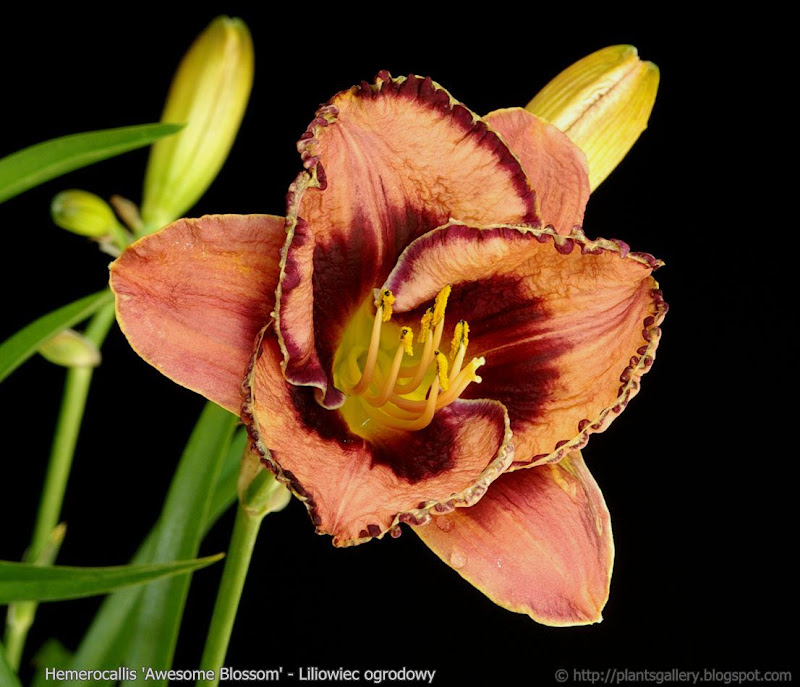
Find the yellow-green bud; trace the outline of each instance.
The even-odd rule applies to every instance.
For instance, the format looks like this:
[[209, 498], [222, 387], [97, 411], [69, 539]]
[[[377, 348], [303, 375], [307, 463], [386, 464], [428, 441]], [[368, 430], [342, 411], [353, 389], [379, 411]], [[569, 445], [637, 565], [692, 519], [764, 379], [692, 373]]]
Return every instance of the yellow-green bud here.
[[145, 179], [141, 214], [146, 231], [153, 231], [181, 216], [194, 205], [215, 178], [227, 157], [239, 128], [249, 97], [253, 81], [254, 55], [252, 41], [248, 28], [240, 19], [224, 17], [216, 18], [195, 41], [184, 57], [173, 79], [161, 121], [186, 124], [178, 134], [158, 140], [152, 147]]
[[93, 342], [74, 330], [66, 329], [55, 335], [40, 345], [38, 352], [50, 362], [67, 367], [95, 367], [101, 363], [101, 355], [99, 349]]
[[291, 494], [286, 487], [276, 481], [272, 473], [264, 467], [258, 456], [247, 447], [243, 453], [237, 487], [241, 506], [253, 517], [262, 517], [271, 512], [278, 512], [287, 506], [291, 499]]
[[117, 223], [113, 210], [103, 199], [91, 193], [80, 190], [66, 190], [55, 196], [51, 204], [51, 215], [55, 224], [64, 229], [77, 234], [94, 238], [99, 238], [107, 236], [113, 232]]
[[587, 156], [590, 186], [593, 191], [621, 161], [645, 129], [656, 98], [659, 81], [659, 69], [654, 63], [641, 61], [634, 45], [615, 45], [597, 51], [583, 58], [563, 71], [542, 89], [527, 105], [526, 109], [562, 130]]

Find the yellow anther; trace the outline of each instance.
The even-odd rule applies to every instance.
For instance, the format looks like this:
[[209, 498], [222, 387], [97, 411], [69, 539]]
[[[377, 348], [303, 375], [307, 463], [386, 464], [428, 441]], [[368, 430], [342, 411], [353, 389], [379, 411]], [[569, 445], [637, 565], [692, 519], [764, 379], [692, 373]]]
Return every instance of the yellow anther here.
[[402, 345], [406, 355], [413, 356], [413, 330], [409, 327], [405, 326], [401, 328], [401, 335], [400, 337]]
[[432, 323], [434, 326], [443, 320], [446, 307], [447, 307], [447, 303], [451, 290], [451, 285], [447, 284], [438, 294], [435, 298]]
[[379, 297], [379, 308], [383, 309], [382, 321], [387, 322], [391, 319], [393, 311], [392, 306], [396, 302], [396, 298], [390, 290], [383, 290]]
[[375, 291], [375, 310], [369, 346], [355, 345], [347, 353], [340, 372], [346, 373], [345, 380], [358, 380], [352, 387], [345, 381], [345, 389], [349, 396], [361, 396], [359, 411], [365, 412], [368, 420], [361, 418], [357, 421], [362, 425], [373, 420], [377, 425], [415, 432], [426, 427], [432, 422], [435, 412], [456, 401], [471, 383], [481, 383], [476, 371], [486, 360], [480, 356], [466, 363], [465, 356], [468, 344], [469, 327], [466, 321], [460, 320], [454, 328], [452, 343], [449, 357], [439, 349], [445, 325], [445, 311], [451, 290], [449, 284], [439, 292], [432, 307], [422, 315], [418, 340], [423, 343], [422, 350], [417, 350], [416, 359], [403, 367], [405, 357], [414, 358], [414, 329], [409, 326], [399, 327], [399, 340], [394, 338], [394, 353], [389, 364], [386, 337], [382, 337], [383, 323], [390, 319], [395, 298], [389, 290]]
[[469, 324], [464, 320], [460, 320], [456, 325], [454, 329], [454, 333], [449, 357], [452, 362], [462, 345], [465, 350], [468, 346], [468, 342]]
[[420, 332], [418, 338], [418, 342], [423, 343], [425, 342], [428, 336], [431, 326], [433, 318], [433, 310], [429, 307], [421, 319]]
[[448, 361], [446, 356], [438, 350], [434, 353], [437, 367], [437, 374], [440, 386], [445, 391], [449, 388], [448, 369]]

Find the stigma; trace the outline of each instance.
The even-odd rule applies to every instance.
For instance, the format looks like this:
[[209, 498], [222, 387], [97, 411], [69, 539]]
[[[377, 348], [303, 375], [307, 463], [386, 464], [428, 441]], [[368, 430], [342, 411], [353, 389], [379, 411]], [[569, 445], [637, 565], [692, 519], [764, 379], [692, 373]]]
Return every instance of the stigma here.
[[[481, 357], [472, 358], [465, 364], [469, 330], [468, 322], [461, 320], [455, 325], [449, 355], [445, 355], [440, 348], [446, 325], [445, 313], [451, 288], [448, 284], [437, 295], [432, 306], [422, 316], [416, 338], [412, 327], [400, 327], [394, 350], [387, 355], [383, 325], [391, 321], [395, 299], [391, 291], [385, 290], [378, 292], [374, 301], [375, 311], [365, 358], [363, 345], [353, 349], [347, 359], [347, 376], [353, 383], [344, 385], [346, 393], [363, 401], [363, 409], [369, 418], [382, 426], [409, 431], [422, 430], [431, 423], [436, 412], [457, 400], [471, 383], [481, 383], [481, 378], [475, 373], [486, 361]], [[415, 338], [418, 356], [414, 350]]]

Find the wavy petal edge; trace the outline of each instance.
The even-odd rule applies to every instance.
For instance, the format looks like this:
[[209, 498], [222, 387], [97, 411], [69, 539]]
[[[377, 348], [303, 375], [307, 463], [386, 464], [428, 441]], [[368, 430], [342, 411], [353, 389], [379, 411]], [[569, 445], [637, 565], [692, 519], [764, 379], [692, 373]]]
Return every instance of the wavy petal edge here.
[[[621, 385], [614, 403], [601, 411], [595, 421], [587, 418], [580, 421], [577, 428], [579, 434], [571, 439], [557, 442], [555, 450], [549, 454], [539, 454], [525, 461], [515, 461], [509, 471], [558, 462], [571, 452], [579, 451], [588, 444], [590, 434], [603, 432], [640, 390], [639, 379], [649, 371], [654, 361], [661, 334], [661, 325], [669, 308], [656, 281], [655, 288], [651, 290], [653, 312], [642, 321], [642, 338], [645, 344], [638, 349], [620, 375]], [[569, 236], [559, 236], [553, 227], [542, 230], [526, 230], [539, 234], [538, 241], [552, 239], [556, 251], [568, 253], [578, 246], [582, 253], [617, 252], [621, 258], [637, 261], [655, 271], [665, 264], [647, 252], [631, 252], [628, 244], [618, 239], [589, 239], [577, 225]]]
[[[315, 188], [324, 191], [327, 187], [326, 172], [317, 152], [318, 134], [322, 129], [336, 123], [340, 110], [332, 103], [341, 95], [351, 93], [370, 98], [388, 88], [401, 89], [403, 84], [413, 79], [421, 83], [420, 89], [425, 89], [425, 96], [431, 98], [433, 104], [449, 111], [457, 111], [460, 119], [469, 119], [472, 126], [481, 123], [485, 128], [485, 133], [494, 137], [504, 152], [518, 165], [525, 183], [520, 185], [529, 207], [525, 221], [532, 227], [541, 226], [541, 214], [537, 195], [519, 158], [508, 146], [500, 134], [494, 131], [484, 119], [455, 98], [442, 86], [430, 78], [412, 74], [408, 76], [393, 77], [387, 70], [380, 70], [373, 85], [366, 81], [336, 94], [325, 104], [321, 105], [297, 144], [304, 168], [290, 185], [286, 196], [287, 206], [285, 227], [286, 239], [281, 253], [280, 272], [273, 315], [278, 342], [283, 356], [282, 368], [285, 376], [291, 355], [281, 330], [281, 316], [282, 298], [287, 277], [291, 283], [297, 278], [291, 276], [295, 266], [289, 263], [289, 248], [293, 243], [298, 232], [302, 232], [308, 223], [298, 216], [299, 205], [308, 189]], [[324, 407], [330, 409], [340, 408], [344, 400], [343, 394], [324, 381], [304, 381], [303, 385], [315, 388], [318, 402]]]
[[[607, 406], [593, 419], [584, 418], [578, 423], [576, 436], [557, 441], [553, 452], [534, 455], [529, 459], [513, 461], [510, 471], [559, 461], [570, 452], [580, 450], [587, 444], [590, 434], [601, 432], [618, 416], [640, 389], [639, 380], [652, 366], [661, 334], [660, 325], [669, 309], [657, 282], [653, 281], [656, 288], [651, 289], [652, 311], [642, 322], [642, 344], [619, 375], [620, 385], [617, 396], [611, 405]], [[534, 235], [539, 243], [551, 241], [555, 250], [567, 255], [577, 248], [584, 254], [616, 253], [623, 259], [633, 260], [654, 271], [665, 264], [648, 253], [631, 251], [629, 245], [621, 240], [599, 238], [590, 240], [577, 225], [568, 236], [561, 235], [551, 226], [540, 229], [519, 225], [496, 224], [470, 228], [476, 231], [500, 229], [507, 229]], [[452, 220], [417, 239], [406, 247], [397, 264], [414, 251], [416, 244], [435, 232], [462, 225], [458, 220]], [[396, 268], [382, 287], [398, 291]]]
[[[513, 435], [507, 411], [503, 405], [496, 401], [488, 401], [503, 408], [504, 420], [504, 436], [497, 453], [472, 486], [441, 501], [421, 501], [416, 508], [396, 513], [389, 527], [384, 529], [379, 524], [368, 524], [358, 538], [335, 542], [336, 547], [345, 547], [361, 544], [373, 539], [382, 539], [388, 532], [394, 539], [401, 535], [400, 523], [416, 526], [430, 523], [434, 515], [443, 515], [459, 507], [467, 507], [479, 502], [492, 482], [509, 469], [514, 457]], [[286, 486], [306, 507], [317, 534], [329, 534], [320, 530], [321, 519], [316, 514], [316, 505], [312, 496], [303, 486], [292, 472], [284, 469], [273, 457], [260, 435], [254, 410], [253, 395], [253, 379], [256, 362], [259, 358], [263, 339], [273, 325], [272, 322], [264, 327], [256, 338], [253, 351], [242, 386], [243, 399], [241, 417], [250, 438], [250, 449], [275, 476], [277, 480]], [[466, 399], [464, 403], [472, 403]]]

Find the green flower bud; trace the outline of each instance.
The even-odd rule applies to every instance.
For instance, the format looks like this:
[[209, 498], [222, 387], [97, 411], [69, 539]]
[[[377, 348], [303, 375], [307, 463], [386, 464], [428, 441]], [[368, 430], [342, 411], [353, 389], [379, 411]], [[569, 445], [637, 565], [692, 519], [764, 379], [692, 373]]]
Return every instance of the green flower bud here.
[[240, 125], [249, 97], [253, 80], [254, 56], [251, 35], [241, 19], [224, 17], [216, 18], [196, 40], [184, 57], [174, 77], [161, 120], [170, 123], [185, 123], [185, 127], [178, 134], [159, 140], [152, 147], [145, 179], [141, 216], [145, 224], [144, 233], [151, 232], [181, 216], [201, 197], [218, 173], [228, 155]]
[[51, 204], [51, 215], [55, 224], [64, 229], [77, 234], [94, 238], [99, 238], [107, 236], [115, 230], [117, 223], [113, 210], [103, 199], [91, 193], [80, 190], [66, 190], [55, 196]]
[[251, 452], [248, 446], [243, 453], [237, 488], [241, 505], [252, 517], [263, 517], [269, 513], [279, 511], [286, 507], [291, 499], [291, 494], [286, 487], [276, 481], [272, 473], [264, 467], [258, 456]]
[[50, 362], [67, 367], [97, 367], [101, 361], [101, 355], [99, 349], [93, 342], [74, 330], [66, 329], [55, 335], [40, 345], [38, 352]]

